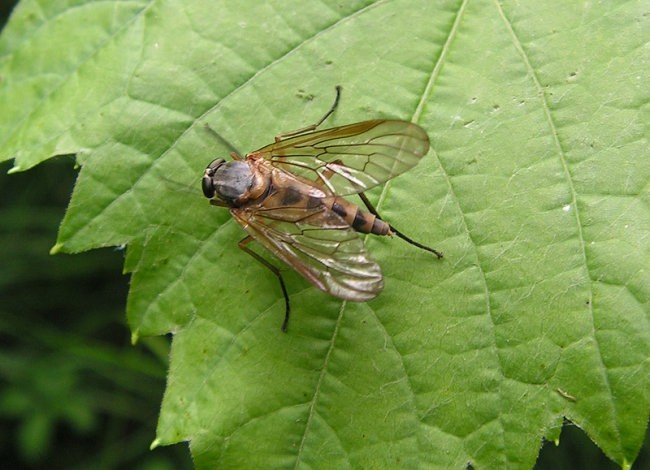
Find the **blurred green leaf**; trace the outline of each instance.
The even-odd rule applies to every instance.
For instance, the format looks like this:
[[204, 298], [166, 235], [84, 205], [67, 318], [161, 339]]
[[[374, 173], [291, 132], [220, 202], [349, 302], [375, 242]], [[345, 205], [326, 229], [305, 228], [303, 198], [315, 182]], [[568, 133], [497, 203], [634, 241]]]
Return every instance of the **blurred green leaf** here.
[[169, 347], [168, 338], [161, 336], [147, 338], [134, 349], [124, 328], [124, 307], [127, 290], [126, 279], [119, 273], [124, 256], [114, 249], [95, 250], [82, 255], [50, 257], [48, 253], [69, 199], [74, 175], [70, 159], [51, 159], [28, 172], [6, 176], [8, 165], [0, 165], [0, 183], [3, 193], [0, 203], [0, 264], [3, 268], [0, 283], [0, 451], [6, 468], [135, 468], [164, 459], [175, 468], [190, 468], [189, 456], [184, 445], [162, 448], [150, 453], [149, 446], [155, 434], [155, 419], [164, 387]]
[[[585, 430], [613, 461], [629, 466], [643, 442], [650, 402], [649, 371], [650, 232], [647, 70], [650, 66], [648, 11], [642, 3], [392, 1], [388, 2], [77, 2], [45, 6], [23, 1], [0, 39], [0, 159], [15, 158], [15, 170], [24, 170], [53, 155], [75, 153], [82, 168], [55, 250], [73, 252], [127, 243], [126, 270], [133, 273], [127, 313], [135, 336], [175, 333], [167, 389], [159, 421], [157, 445], [189, 440], [197, 467], [225, 466], [438, 467], [532, 467], [543, 436], [558, 438], [563, 415]], [[274, 135], [315, 121], [330, 105], [335, 84], [343, 84], [343, 100], [330, 125], [386, 116], [416, 121], [429, 132], [434, 150], [417, 168], [372, 194], [385, 218], [411, 236], [446, 252], [441, 263], [397, 240], [368, 239], [368, 245], [382, 266], [387, 286], [379, 298], [367, 304], [345, 304], [311, 288], [295, 275], [288, 275], [294, 314], [288, 335], [279, 333], [284, 304], [274, 277], [235, 248], [243, 233], [223, 209], [210, 208], [197, 187], [205, 164], [229, 150], [202, 130], [205, 122], [243, 151], [271, 142]]]

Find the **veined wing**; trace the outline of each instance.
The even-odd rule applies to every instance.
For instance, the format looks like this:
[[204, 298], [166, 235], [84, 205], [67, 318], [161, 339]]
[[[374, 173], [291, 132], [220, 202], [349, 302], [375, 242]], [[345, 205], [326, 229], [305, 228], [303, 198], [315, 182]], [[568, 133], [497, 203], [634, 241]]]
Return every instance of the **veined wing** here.
[[320, 179], [331, 192], [343, 196], [364, 191], [382, 183], [414, 167], [429, 150], [429, 140], [425, 131], [419, 126], [410, 122], [395, 120], [372, 120], [334, 128], [310, 132], [287, 138], [264, 147], [251, 154], [258, 154], [267, 159], [275, 166], [311, 181]]
[[383, 288], [383, 279], [380, 268], [367, 251], [363, 242], [355, 231], [338, 215], [325, 207], [311, 209], [285, 207], [273, 208], [231, 208], [232, 215], [252, 237], [273, 254], [304, 277], [318, 288], [338, 298], [356, 301], [367, 301], [377, 296]]

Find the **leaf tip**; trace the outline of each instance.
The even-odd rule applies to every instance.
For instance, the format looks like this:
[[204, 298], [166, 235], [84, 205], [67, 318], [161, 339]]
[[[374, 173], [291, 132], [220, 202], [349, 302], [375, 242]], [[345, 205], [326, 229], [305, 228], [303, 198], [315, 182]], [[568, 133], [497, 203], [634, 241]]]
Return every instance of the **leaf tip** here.
[[22, 168], [19, 166], [13, 166], [12, 168], [8, 170], [7, 174], [12, 174], [17, 173], [22, 171]]
[[160, 439], [159, 438], [155, 438], [150, 445], [150, 450], [154, 450], [155, 448], [159, 447], [160, 443]]
[[139, 340], [139, 332], [140, 331], [136, 330], [132, 332], [131, 338], [131, 342], [133, 346], [135, 346]]
[[56, 243], [50, 250], [50, 255], [55, 255], [59, 253], [63, 250], [64, 246], [64, 244], [59, 242], [60, 243]]

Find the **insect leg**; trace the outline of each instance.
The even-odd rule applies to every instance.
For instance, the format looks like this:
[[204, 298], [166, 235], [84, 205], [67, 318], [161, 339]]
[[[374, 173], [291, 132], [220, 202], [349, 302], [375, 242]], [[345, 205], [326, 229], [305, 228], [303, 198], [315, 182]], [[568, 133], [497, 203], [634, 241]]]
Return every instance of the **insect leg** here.
[[266, 267], [277, 276], [285, 299], [285, 317], [281, 328], [283, 332], [287, 332], [290, 313], [290, 307], [289, 298], [283, 278], [278, 268], [246, 246], [254, 239], [250, 236], [248, 236], [241, 240], [238, 245], [240, 248]]
[[[443, 257], [442, 253], [432, 248], [422, 244], [408, 237], [389, 224], [390, 230], [397, 236], [410, 244], [426, 251], [428, 251], [436, 255], [439, 259]], [[357, 193], [364, 203], [370, 213], [371, 213], [381, 220], [383, 220], [376, 210], [372, 204], [368, 199], [363, 192]]]
[[307, 132], [315, 130], [317, 128], [334, 112], [338, 105], [340, 97], [341, 91], [341, 87], [342, 86], [338, 85], [334, 88], [336, 89], [336, 94], [334, 102], [330, 108], [320, 120], [313, 124], [294, 131], [289, 132], [280, 134], [275, 137], [275, 141], [278, 142], [285, 138], [301, 134]]

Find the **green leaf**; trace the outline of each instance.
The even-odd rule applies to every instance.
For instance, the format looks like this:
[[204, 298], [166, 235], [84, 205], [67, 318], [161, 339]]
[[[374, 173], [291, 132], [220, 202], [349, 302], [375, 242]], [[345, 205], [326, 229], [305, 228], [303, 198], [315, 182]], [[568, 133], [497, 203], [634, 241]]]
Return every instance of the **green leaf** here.
[[[45, 5], [23, 0], [0, 38], [0, 159], [15, 158], [15, 171], [26, 169], [56, 154], [75, 153], [82, 169], [54, 251], [76, 252], [102, 246], [127, 244], [126, 271], [133, 273], [127, 311], [134, 337], [174, 332], [169, 375], [154, 446], [189, 440], [197, 467], [426, 467], [531, 468], [543, 437], [558, 440], [563, 415], [582, 428], [611, 459], [625, 467], [633, 462], [642, 443], [650, 409], [650, 210], [648, 130], [649, 11], [643, 2], [386, 1], [345, 2], [71, 1]], [[410, 236], [445, 252], [441, 262], [397, 239], [367, 238], [367, 244], [383, 268], [386, 290], [368, 304], [343, 303], [315, 289], [287, 271], [293, 314], [288, 335], [280, 332], [284, 301], [274, 276], [236, 247], [244, 232], [223, 209], [210, 207], [200, 191], [200, 177], [207, 162], [230, 151], [203, 129], [205, 122], [245, 152], [270, 143], [275, 135], [316, 121], [331, 104], [335, 84], [343, 85], [343, 100], [328, 126], [386, 116], [415, 121], [428, 130], [433, 150], [417, 168], [370, 194], [384, 217]]]

